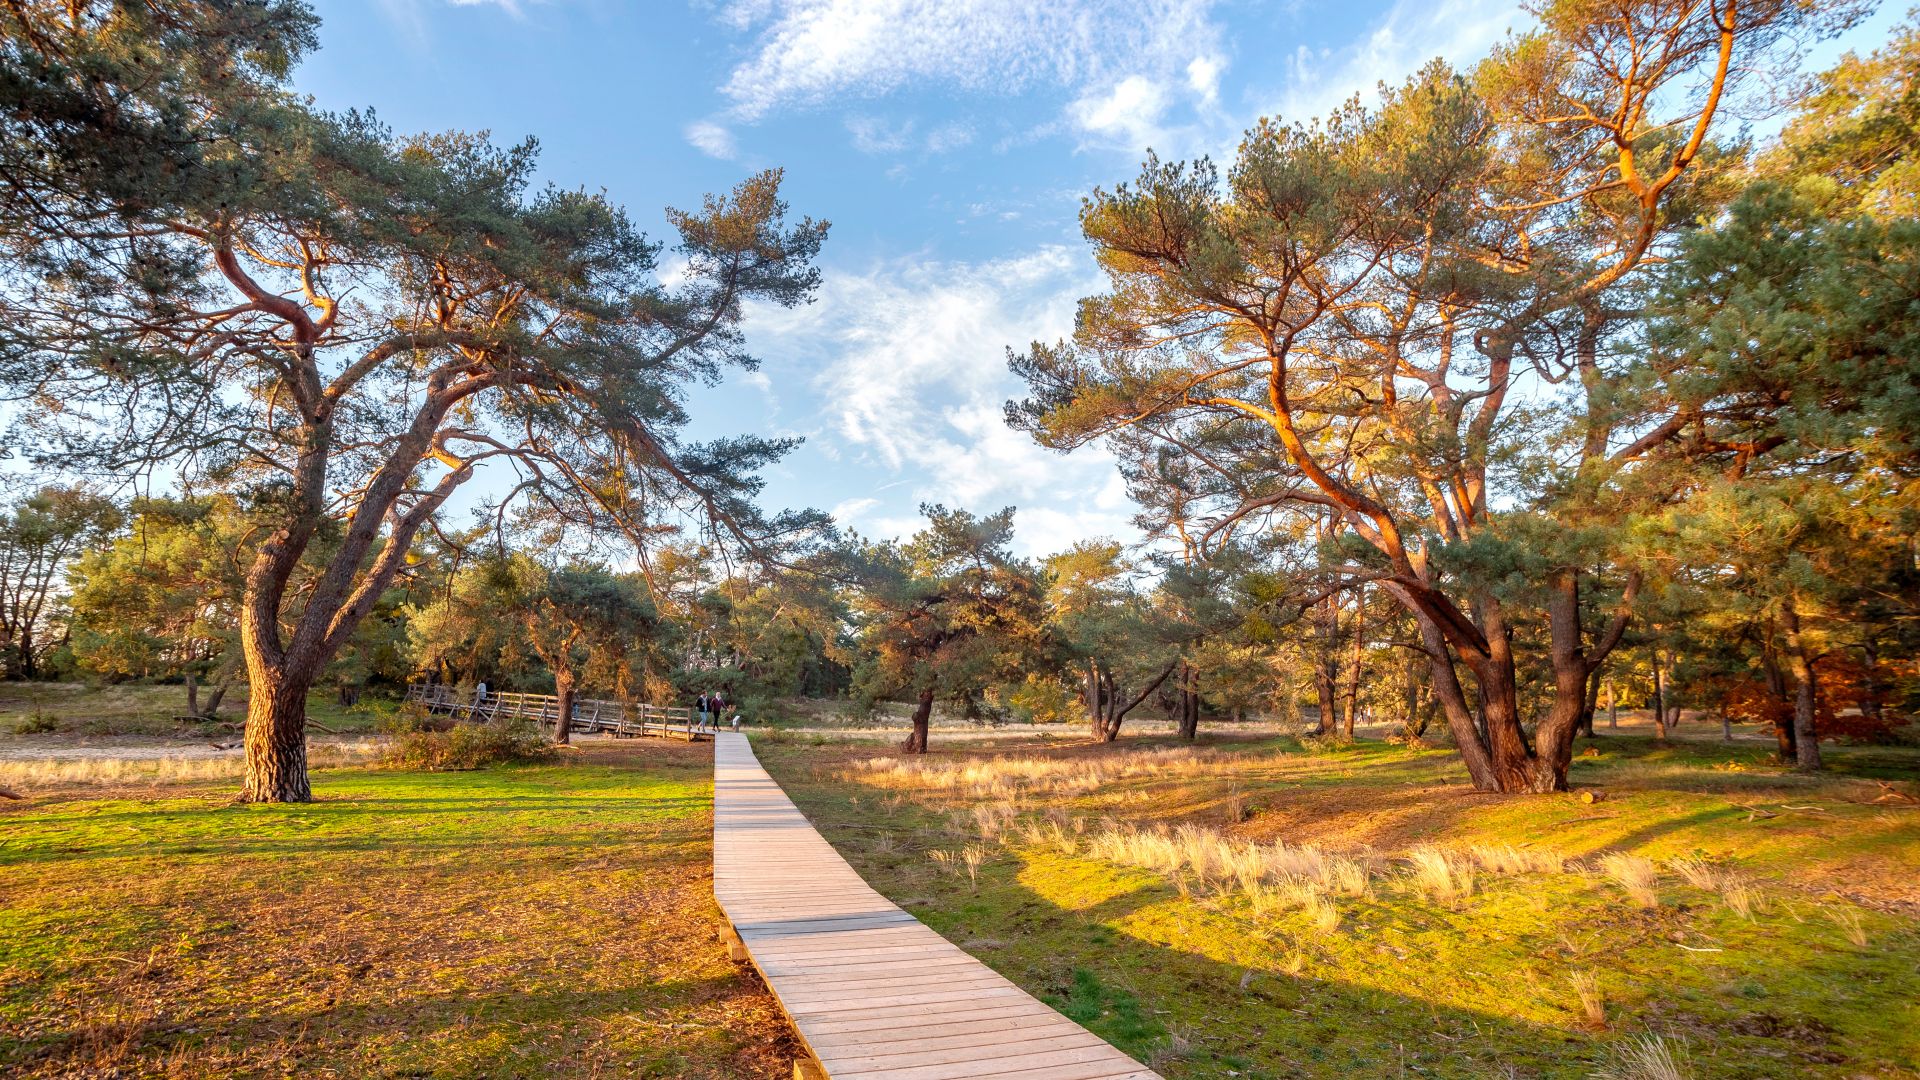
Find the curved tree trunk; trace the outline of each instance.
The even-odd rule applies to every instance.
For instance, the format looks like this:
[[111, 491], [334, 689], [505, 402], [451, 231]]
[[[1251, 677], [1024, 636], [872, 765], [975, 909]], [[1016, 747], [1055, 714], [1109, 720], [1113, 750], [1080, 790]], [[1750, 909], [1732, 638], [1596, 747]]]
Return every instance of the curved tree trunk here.
[[903, 753], [924, 753], [928, 751], [930, 718], [935, 696], [933, 688], [926, 688], [919, 693], [912, 719], [912, 730], [902, 746]]
[[570, 671], [565, 673], [555, 672], [556, 692], [558, 703], [556, 724], [552, 742], [556, 745], [570, 745], [572, 718], [576, 691], [574, 679]]

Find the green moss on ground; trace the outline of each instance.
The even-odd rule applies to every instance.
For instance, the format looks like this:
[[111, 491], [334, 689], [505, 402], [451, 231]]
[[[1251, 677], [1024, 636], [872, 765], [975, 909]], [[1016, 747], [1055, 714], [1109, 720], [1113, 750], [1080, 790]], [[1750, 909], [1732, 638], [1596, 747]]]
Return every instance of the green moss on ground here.
[[0, 1075], [541, 1077], [548, 1076], [778, 1076], [791, 1067], [787, 1031], [771, 999], [714, 944], [718, 914], [710, 898], [710, 763], [698, 749], [650, 744], [604, 751], [575, 764], [438, 774], [332, 771], [315, 778], [319, 801], [305, 806], [229, 806], [230, 783], [169, 787], [166, 799], [71, 798], [8, 806], [0, 825]]
[[[1371, 743], [1311, 750], [1288, 738], [1228, 743], [1216, 768], [1114, 779], [1084, 794], [1030, 787], [917, 789], [850, 766], [875, 750], [769, 745], [761, 757], [831, 840], [875, 886], [983, 960], [1172, 1077], [1588, 1077], [1623, 1039], [1651, 1032], [1685, 1048], [1694, 1077], [1920, 1077], [1920, 817], [1919, 758], [1906, 751], [1837, 747], [1832, 774], [1808, 779], [1771, 767], [1756, 748], [1603, 737], [1575, 768], [1575, 785], [1598, 796], [1486, 797], [1463, 791], [1452, 755]], [[1023, 839], [1018, 828], [984, 840], [970, 810], [985, 803], [1014, 804], [1028, 817], [1130, 825], [1198, 824], [1240, 839], [1315, 844], [1370, 855], [1376, 866], [1369, 895], [1337, 899], [1340, 924], [1329, 932], [1297, 906], [1256, 911], [1238, 890], [1180, 880]], [[1568, 873], [1477, 874], [1474, 893], [1451, 901], [1423, 895], [1405, 873], [1405, 852], [1417, 845], [1547, 847], [1587, 862]], [[1754, 884], [1761, 902], [1749, 919], [1665, 866], [1680, 856], [1700, 856]], [[1638, 853], [1661, 864], [1657, 907], [1644, 908], [1591, 864], [1607, 852]], [[999, 748], [936, 753], [933, 765], [1005, 755], [1097, 759], [1129, 748]], [[985, 846], [977, 882], [926, 852]], [[1605, 1018], [1590, 1018], [1573, 980], [1593, 980]]]

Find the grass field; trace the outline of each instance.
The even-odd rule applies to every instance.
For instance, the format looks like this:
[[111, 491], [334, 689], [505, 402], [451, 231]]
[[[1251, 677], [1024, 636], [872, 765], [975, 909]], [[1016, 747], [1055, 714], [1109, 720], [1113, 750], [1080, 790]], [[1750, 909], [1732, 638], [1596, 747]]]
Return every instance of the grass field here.
[[231, 780], [120, 790], [83, 786], [34, 790], [26, 803], [0, 803], [0, 1076], [768, 1077], [789, 1075], [792, 1050], [777, 1008], [755, 980], [725, 959], [710, 893], [710, 760], [704, 748], [653, 742], [592, 750], [562, 765], [434, 774], [339, 770], [318, 774], [311, 806], [230, 806]]
[[[185, 719], [186, 697], [183, 686], [136, 683], [110, 684], [33, 682], [0, 682], [0, 735], [202, 737], [234, 732], [246, 712], [247, 688], [238, 685], [222, 700], [218, 720]], [[354, 708], [341, 707], [332, 688], [311, 693], [308, 705], [309, 719], [339, 734], [372, 732], [378, 717], [394, 708], [394, 703], [370, 695]], [[210, 693], [202, 687], [201, 698], [203, 706]]]
[[947, 750], [916, 763], [874, 756], [874, 748], [777, 736], [760, 742], [761, 758], [826, 834], [878, 888], [986, 962], [1172, 1077], [1660, 1076], [1629, 1059], [1653, 1036], [1684, 1077], [1912, 1078], [1920, 1071], [1920, 759], [1908, 750], [1835, 749], [1833, 776], [1805, 779], [1764, 764], [1764, 747], [1603, 737], [1574, 769], [1581, 794], [1507, 799], [1470, 794], [1451, 754], [1370, 743], [1316, 748], [1276, 737], [1199, 750], [1046, 745]]

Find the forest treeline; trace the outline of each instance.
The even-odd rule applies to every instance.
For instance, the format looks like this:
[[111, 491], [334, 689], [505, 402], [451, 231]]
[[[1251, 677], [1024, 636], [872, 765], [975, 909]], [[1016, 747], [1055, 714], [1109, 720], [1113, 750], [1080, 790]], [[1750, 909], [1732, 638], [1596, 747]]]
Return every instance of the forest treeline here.
[[[936, 706], [976, 719], [1070, 720], [1109, 740], [1143, 710], [1168, 716], [1191, 739], [1205, 718], [1279, 717], [1336, 737], [1369, 720], [1457, 748], [1476, 788], [1510, 792], [1564, 789], [1575, 740], [1616, 709], [1650, 707], [1661, 731], [1686, 712], [1772, 731], [1782, 760], [1817, 769], [1821, 739], [1902, 739], [1919, 700], [1920, 228], [1912, 154], [1920, 121], [1920, 35], [1910, 21], [1882, 49], [1804, 74], [1804, 47], [1856, 24], [1863, 5], [1685, 0], [1549, 3], [1484, 61], [1465, 71], [1441, 62], [1317, 121], [1261, 120], [1229, 163], [1148, 161], [1137, 178], [1087, 197], [1080, 224], [1110, 287], [1082, 301], [1072, 339], [1009, 351], [1025, 390], [1007, 421], [1063, 453], [1094, 442], [1117, 455], [1145, 542], [1088, 541], [1040, 560], [1015, 555], [1014, 515], [925, 506], [923, 530], [899, 542], [843, 534], [817, 511], [769, 512], [760, 472], [793, 444], [744, 435], [697, 443], [686, 435], [688, 390], [754, 364], [741, 331], [751, 305], [807, 303], [827, 225], [790, 217], [774, 170], [668, 217], [672, 241], [651, 240], [602, 195], [532, 184], [537, 148], [462, 134], [398, 136], [367, 113], [325, 113], [291, 92], [286, 75], [314, 42], [315, 16], [297, 2], [9, 5], [0, 98], [0, 352], [18, 489], [0, 524], [0, 627], [8, 676], [180, 680], [194, 712], [247, 685], [248, 798], [305, 800], [305, 701], [316, 687], [396, 687], [417, 678], [665, 703], [717, 688], [759, 713], [794, 695], [905, 703], [922, 751]], [[1780, 115], [1778, 136], [1750, 139], [1745, 118]]]

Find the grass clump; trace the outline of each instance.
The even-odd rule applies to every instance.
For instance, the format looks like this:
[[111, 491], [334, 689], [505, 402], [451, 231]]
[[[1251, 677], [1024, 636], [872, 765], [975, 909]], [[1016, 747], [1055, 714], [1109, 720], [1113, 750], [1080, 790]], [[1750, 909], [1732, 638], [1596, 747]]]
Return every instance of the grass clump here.
[[1610, 1061], [1592, 1074], [1593, 1080], [1692, 1080], [1693, 1074], [1685, 1051], [1656, 1034], [1646, 1034], [1617, 1045], [1613, 1050]]
[[1416, 889], [1423, 895], [1444, 901], [1464, 899], [1472, 894], [1475, 888], [1474, 861], [1471, 856], [1462, 855], [1432, 846], [1421, 846], [1409, 852], [1410, 879]]
[[1604, 993], [1600, 986], [1597, 974], [1591, 971], [1577, 971], [1569, 974], [1569, 982], [1580, 1002], [1583, 1012], [1589, 1023], [1600, 1029], [1606, 1027], [1606, 1006]]
[[437, 772], [474, 770], [497, 764], [526, 764], [550, 760], [557, 752], [539, 729], [530, 724], [508, 723], [504, 724], [457, 724], [447, 731], [417, 730], [396, 735], [381, 758], [382, 764], [388, 768]]
[[1651, 909], [1659, 906], [1660, 900], [1655, 887], [1658, 880], [1657, 866], [1649, 858], [1623, 853], [1610, 853], [1598, 859], [1602, 872], [1612, 879], [1641, 907]]

